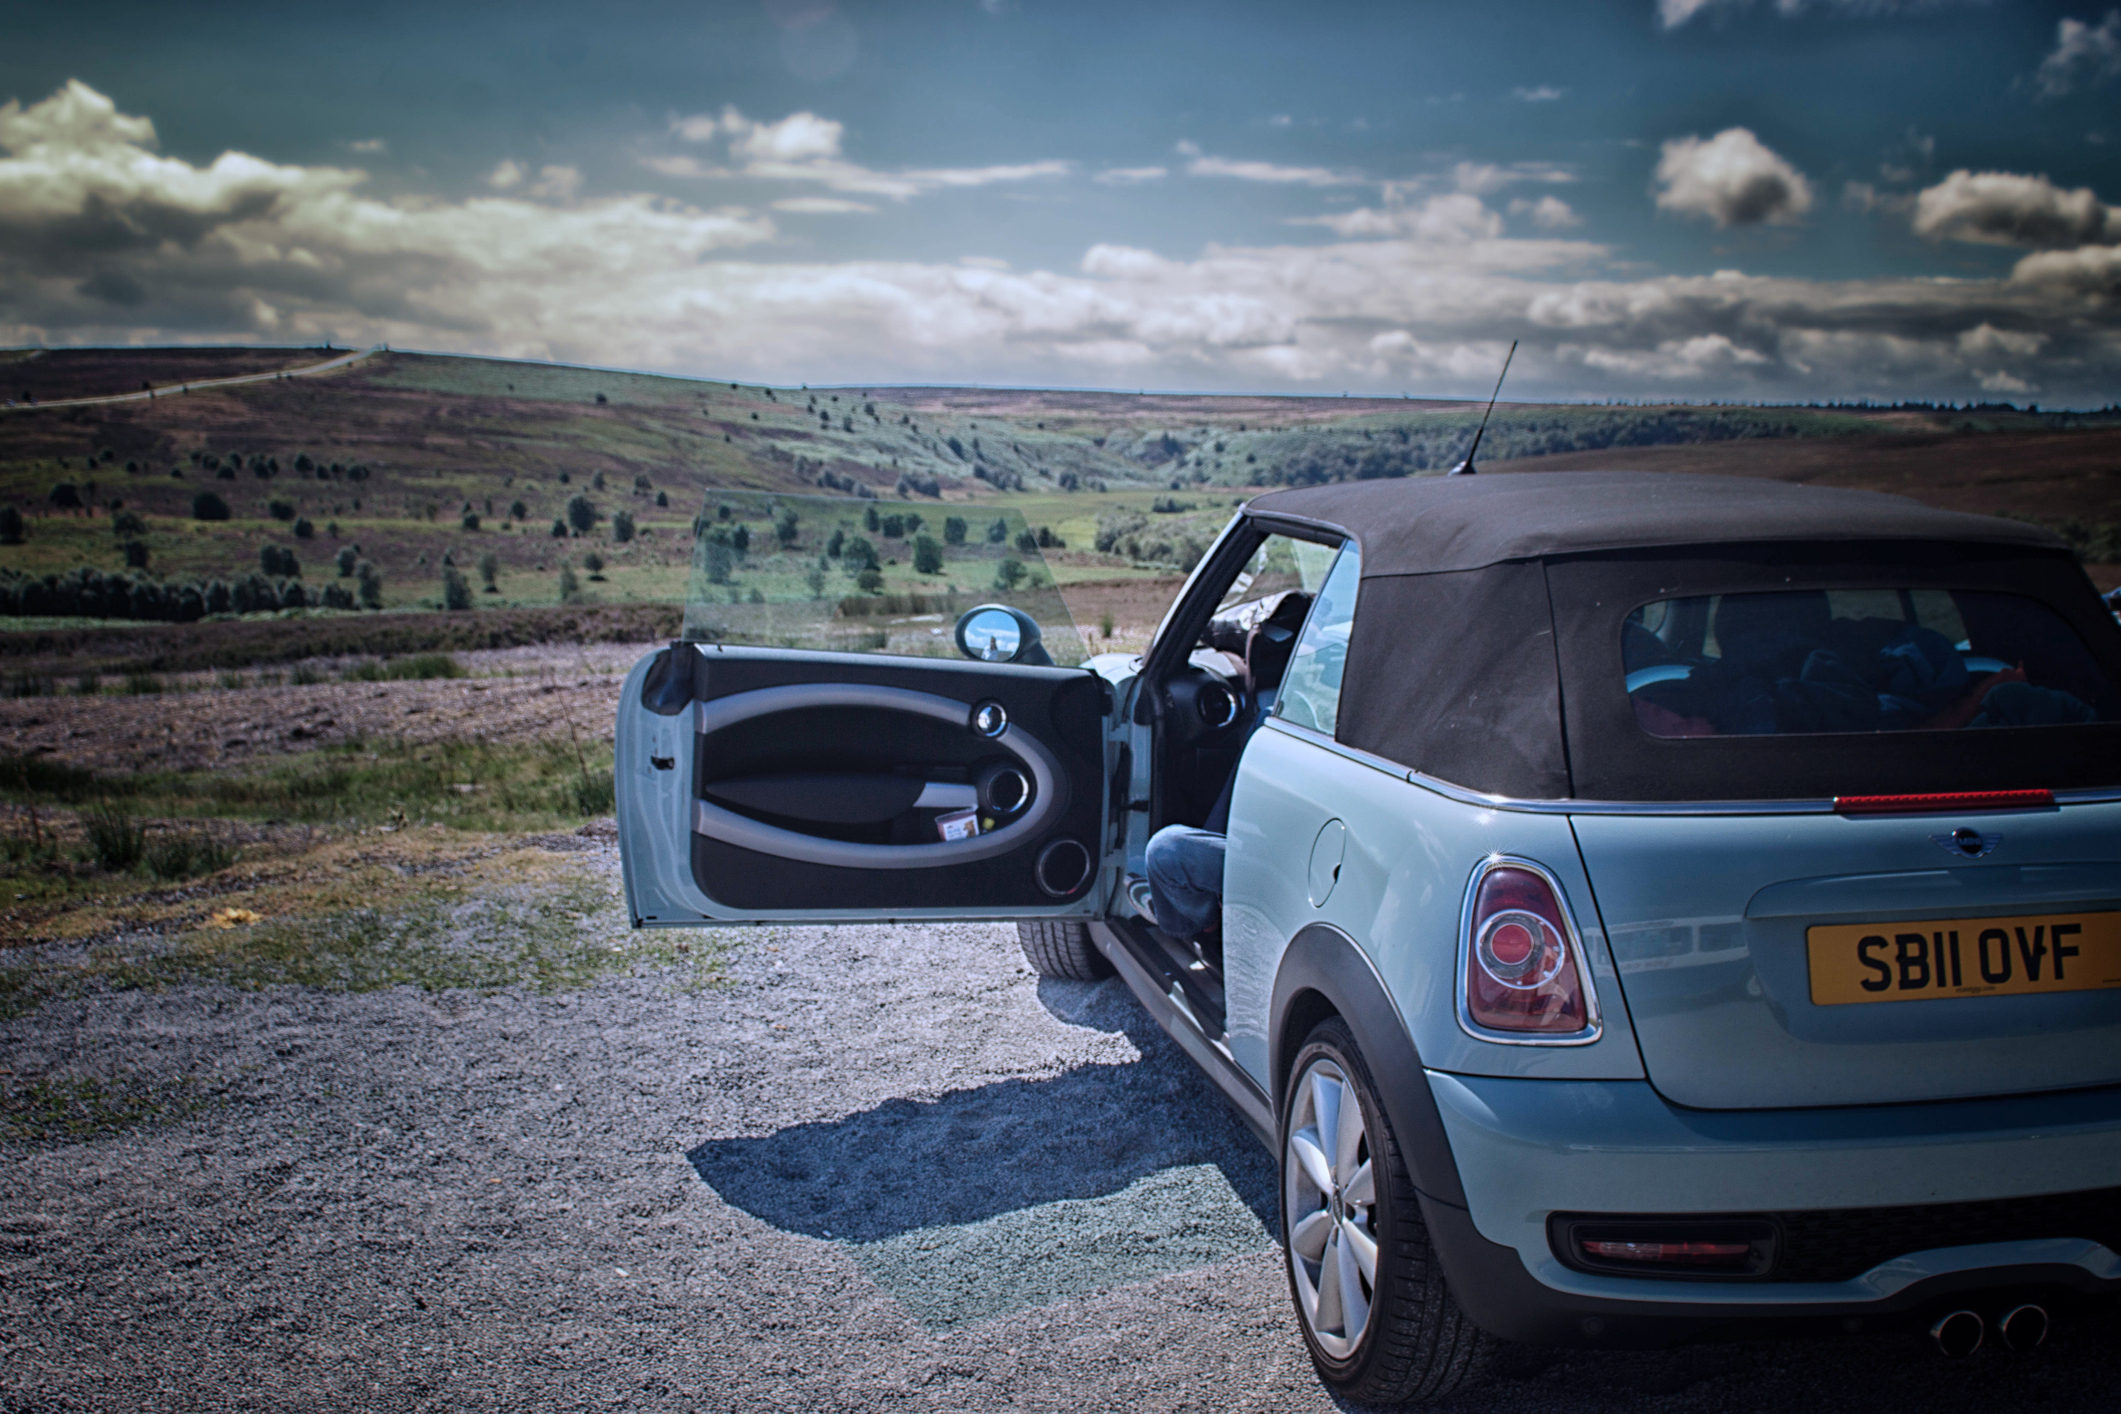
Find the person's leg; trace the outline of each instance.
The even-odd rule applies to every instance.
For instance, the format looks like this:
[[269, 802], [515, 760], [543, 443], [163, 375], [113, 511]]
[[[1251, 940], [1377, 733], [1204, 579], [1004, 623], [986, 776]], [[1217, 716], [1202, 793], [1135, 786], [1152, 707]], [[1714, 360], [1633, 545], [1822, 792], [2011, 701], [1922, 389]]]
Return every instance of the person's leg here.
[[1158, 927], [1181, 942], [1190, 941], [1219, 919], [1226, 840], [1223, 834], [1180, 826], [1167, 826], [1152, 837], [1146, 849], [1145, 865]]

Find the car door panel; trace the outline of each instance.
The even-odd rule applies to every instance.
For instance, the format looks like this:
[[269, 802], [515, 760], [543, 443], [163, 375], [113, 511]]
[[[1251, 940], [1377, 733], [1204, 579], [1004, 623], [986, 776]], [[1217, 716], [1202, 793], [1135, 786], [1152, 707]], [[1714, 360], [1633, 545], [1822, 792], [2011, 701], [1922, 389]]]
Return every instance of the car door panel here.
[[[1082, 670], [681, 644], [641, 665], [622, 697], [618, 738], [621, 827], [627, 838], [629, 896], [641, 923], [718, 921], [758, 917], [827, 919], [886, 909], [893, 916], [1052, 916], [1092, 912], [1103, 844], [1106, 684]], [[984, 828], [964, 838], [944, 838], [939, 819], [973, 809]], [[990, 711], [984, 732], [973, 720], [982, 707]]]

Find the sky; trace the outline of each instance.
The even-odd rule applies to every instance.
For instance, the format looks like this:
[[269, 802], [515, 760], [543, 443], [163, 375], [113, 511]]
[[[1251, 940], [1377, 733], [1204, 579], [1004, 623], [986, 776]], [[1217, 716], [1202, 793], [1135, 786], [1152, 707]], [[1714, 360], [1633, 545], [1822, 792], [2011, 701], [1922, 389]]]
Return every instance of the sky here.
[[1034, 0], [732, 0], [728, 3], [117, 4], [18, 7], [0, 51], [0, 345], [332, 342], [531, 358], [787, 384], [929, 383], [1484, 397], [1512, 340], [1521, 343], [1507, 392], [1519, 399], [1999, 401], [2085, 407], [2121, 401], [2121, 156], [2121, 11], [2106, 5], [1969, 0], [1533, 0], [1485, 5]]

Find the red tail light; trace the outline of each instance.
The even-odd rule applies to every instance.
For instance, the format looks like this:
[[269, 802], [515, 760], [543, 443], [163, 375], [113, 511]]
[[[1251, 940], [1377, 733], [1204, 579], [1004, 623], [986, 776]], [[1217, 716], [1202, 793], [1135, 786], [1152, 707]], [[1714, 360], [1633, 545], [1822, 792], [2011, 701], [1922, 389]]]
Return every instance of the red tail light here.
[[1534, 1036], [1588, 1040], [1597, 1020], [1595, 1003], [1584, 976], [1579, 943], [1555, 889], [1542, 870], [1525, 864], [1502, 862], [1487, 867], [1476, 884], [1467, 915], [1463, 981], [1464, 1019], [1474, 1028]]

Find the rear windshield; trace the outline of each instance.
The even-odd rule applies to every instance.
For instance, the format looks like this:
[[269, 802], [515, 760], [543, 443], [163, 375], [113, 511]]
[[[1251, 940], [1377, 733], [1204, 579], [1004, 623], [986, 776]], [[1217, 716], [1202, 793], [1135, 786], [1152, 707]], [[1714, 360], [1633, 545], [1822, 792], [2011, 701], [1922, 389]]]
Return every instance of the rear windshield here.
[[949, 658], [961, 658], [954, 631], [957, 617], [982, 604], [1005, 604], [1032, 617], [1053, 663], [1072, 667], [1087, 656], [1045, 557], [1040, 537], [1016, 510], [967, 503], [793, 496], [719, 489], [709, 492], [694, 522], [683, 635], [693, 641]]
[[2121, 720], [2112, 684], [2076, 633], [2052, 608], [2027, 596], [1985, 591], [1872, 587], [1726, 594], [1654, 600], [1635, 609], [1624, 622], [1622, 648], [1627, 687], [1638, 727], [1655, 737], [1746, 736], [2063, 726]]

